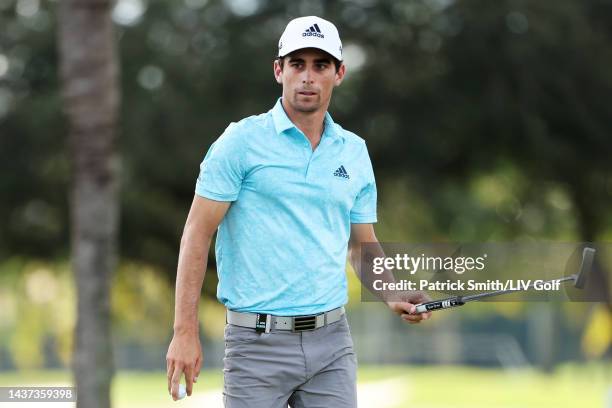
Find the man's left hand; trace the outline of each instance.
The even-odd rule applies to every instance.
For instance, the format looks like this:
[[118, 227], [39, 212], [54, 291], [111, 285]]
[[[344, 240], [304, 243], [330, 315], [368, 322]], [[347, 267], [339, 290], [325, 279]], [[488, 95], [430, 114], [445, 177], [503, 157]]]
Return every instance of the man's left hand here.
[[428, 320], [431, 316], [431, 312], [415, 314], [416, 305], [432, 300], [425, 292], [419, 291], [413, 291], [411, 292], [407, 292], [401, 296], [401, 301], [392, 301], [386, 302], [390, 309], [397, 314], [401, 316], [402, 319], [411, 324], [419, 323], [423, 320]]

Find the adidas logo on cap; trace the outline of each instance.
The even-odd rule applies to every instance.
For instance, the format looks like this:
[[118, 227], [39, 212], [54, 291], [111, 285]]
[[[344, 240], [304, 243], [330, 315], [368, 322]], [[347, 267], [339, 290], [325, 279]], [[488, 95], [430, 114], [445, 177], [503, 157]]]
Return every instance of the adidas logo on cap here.
[[306, 29], [304, 33], [301, 35], [304, 37], [311, 36], [315, 36], [320, 38], [324, 38], [324, 35], [322, 34], [318, 24], [315, 23], [315, 24]]

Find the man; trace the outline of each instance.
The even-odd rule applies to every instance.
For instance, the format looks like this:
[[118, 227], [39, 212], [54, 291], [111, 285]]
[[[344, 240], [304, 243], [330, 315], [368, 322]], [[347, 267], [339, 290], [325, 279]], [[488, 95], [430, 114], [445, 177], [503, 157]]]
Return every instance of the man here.
[[[345, 266], [348, 246], [352, 265], [359, 274], [360, 243], [377, 241], [372, 225], [376, 220], [376, 190], [373, 172], [365, 143], [361, 138], [337, 125], [327, 112], [333, 89], [342, 83], [346, 69], [342, 61], [342, 47], [337, 28], [331, 23], [315, 16], [296, 18], [288, 24], [280, 39], [278, 56], [273, 65], [275, 80], [282, 85], [282, 97], [269, 112], [231, 124], [211, 147], [202, 163], [195, 196], [182, 237], [177, 273], [174, 335], [167, 354], [169, 391], [176, 401], [181, 377], [184, 372], [189, 396], [200, 370], [202, 357], [198, 334], [197, 309], [210, 243], [217, 228], [216, 255], [219, 275], [218, 298], [227, 307], [226, 350], [224, 361], [224, 400], [227, 407], [324, 407], [356, 407], [356, 360], [343, 306], [347, 301]], [[406, 302], [387, 302], [388, 306], [408, 322], [417, 323], [430, 314], [413, 315], [414, 305], [428, 299], [424, 294], [407, 293]]]

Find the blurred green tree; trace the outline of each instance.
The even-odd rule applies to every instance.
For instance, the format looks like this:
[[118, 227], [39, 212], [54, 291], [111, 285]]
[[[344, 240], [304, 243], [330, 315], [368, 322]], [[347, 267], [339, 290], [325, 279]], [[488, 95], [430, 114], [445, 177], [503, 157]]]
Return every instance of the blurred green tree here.
[[[317, 13], [337, 22], [342, 33], [349, 75], [335, 94], [331, 111], [337, 121], [367, 139], [380, 184], [382, 221], [387, 236], [401, 237], [402, 233], [385, 225], [385, 218], [404, 219], [419, 217], [421, 239], [511, 240], [521, 237], [593, 241], [609, 234], [612, 179], [609, 136], [612, 124], [607, 103], [611, 86], [612, 5], [606, 0], [562, 0], [554, 2], [463, 0], [362, 0], [353, 2], [200, 0], [135, 2], [119, 1], [112, 16], [118, 24], [122, 79], [122, 177], [120, 246], [124, 257], [159, 265], [170, 280], [174, 278], [178, 246], [200, 161], [211, 143], [231, 121], [269, 109], [281, 92], [272, 79], [271, 67], [279, 34], [290, 17]], [[48, 34], [53, 29], [54, 3], [42, 3], [35, 17], [25, 17], [12, 0], [4, 0], [1, 16], [8, 29], [2, 45], [10, 67], [3, 86], [13, 100], [0, 123], [0, 161], [3, 172], [0, 208], [13, 216], [0, 220], [0, 251], [60, 255], [66, 252], [67, 223], [66, 202], [61, 193], [67, 184], [66, 158], [62, 150], [62, 123], [58, 118], [53, 41]], [[31, 20], [44, 21], [43, 14], [50, 23], [37, 30]], [[204, 289], [211, 295], [215, 285], [207, 281]], [[601, 288], [609, 287], [600, 272]], [[34, 111], [38, 120], [28, 120]]]

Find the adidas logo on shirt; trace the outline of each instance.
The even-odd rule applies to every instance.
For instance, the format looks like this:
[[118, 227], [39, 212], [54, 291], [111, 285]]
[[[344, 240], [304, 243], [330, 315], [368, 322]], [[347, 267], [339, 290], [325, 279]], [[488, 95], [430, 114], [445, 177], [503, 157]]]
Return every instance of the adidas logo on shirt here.
[[304, 37], [311, 36], [315, 36], [320, 38], [324, 38], [324, 36], [318, 26], [319, 25], [315, 23], [315, 24], [308, 28], [307, 28], [303, 34]]
[[350, 177], [348, 173], [346, 171], [343, 165], [341, 165], [333, 174], [334, 176], [341, 177], [348, 179], [350, 179]]

